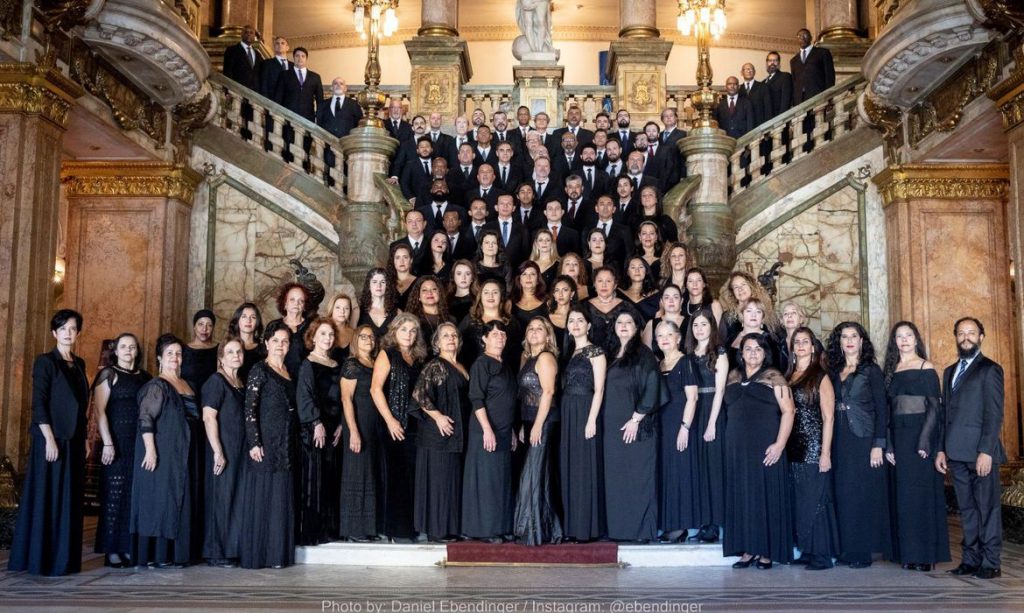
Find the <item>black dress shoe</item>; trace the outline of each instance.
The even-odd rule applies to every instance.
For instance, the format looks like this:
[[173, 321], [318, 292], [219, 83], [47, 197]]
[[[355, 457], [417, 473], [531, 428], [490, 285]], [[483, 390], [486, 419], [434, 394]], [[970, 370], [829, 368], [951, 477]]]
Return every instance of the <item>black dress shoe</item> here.
[[348, 537], [346, 541], [353, 543], [369, 543], [371, 538], [366, 537]]
[[979, 568], [975, 566], [968, 565], [961, 563], [958, 567], [948, 570], [947, 572], [956, 576], [968, 576], [973, 575], [978, 572]]
[[757, 569], [765, 570], [772, 569], [773, 565], [772, 561], [766, 561], [768, 562], [762, 561], [759, 557], [755, 565]]
[[973, 575], [975, 578], [988, 580], [1001, 577], [1001, 570], [998, 568], [982, 567]]
[[806, 570], [811, 571], [816, 571], [825, 570], [833, 568], [833, 565], [831, 561], [826, 562], [822, 561], [812, 561], [807, 564]]
[[756, 558], [752, 556], [752, 557], [745, 561], [742, 559], [732, 564], [732, 568], [737, 569], [742, 569], [750, 567], [755, 562]]
[[698, 540], [702, 543], [714, 543], [718, 542], [719, 538], [718, 534], [714, 532], [707, 532], [698, 536]]
[[870, 567], [873, 563], [870, 561], [856, 561], [849, 564], [849, 568], [854, 569], [861, 569]]

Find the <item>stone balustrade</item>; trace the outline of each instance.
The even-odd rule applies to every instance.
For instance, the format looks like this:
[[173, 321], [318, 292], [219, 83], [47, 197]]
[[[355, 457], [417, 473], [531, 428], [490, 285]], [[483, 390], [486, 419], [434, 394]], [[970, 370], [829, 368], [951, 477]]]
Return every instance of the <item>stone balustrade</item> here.
[[312, 122], [218, 74], [210, 76], [210, 83], [219, 103], [219, 110], [212, 123], [236, 136], [240, 145], [262, 151], [281, 160], [292, 170], [309, 175], [323, 182], [333, 192], [343, 196], [345, 181], [343, 157], [337, 138]]
[[856, 127], [858, 120], [856, 109], [857, 98], [864, 90], [867, 82], [861, 77], [855, 77], [829, 90], [756, 127], [738, 140], [734, 153], [730, 156], [729, 177], [729, 192], [732, 197], [762, 181], [772, 173], [806, 156], [811, 151], [818, 149], [839, 138]]
[[507, 111], [513, 120], [518, 103], [513, 97], [511, 88], [507, 86], [495, 85], [481, 86], [464, 85], [463, 90], [463, 113], [470, 118], [474, 110], [478, 108], [482, 110], [487, 118], [488, 124], [493, 113], [502, 110]]

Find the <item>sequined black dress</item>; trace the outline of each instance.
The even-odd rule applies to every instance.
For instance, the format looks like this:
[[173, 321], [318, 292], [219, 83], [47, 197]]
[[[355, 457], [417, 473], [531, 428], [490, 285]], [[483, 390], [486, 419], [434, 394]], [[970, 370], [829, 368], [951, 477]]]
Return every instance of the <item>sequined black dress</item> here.
[[418, 415], [413, 415], [416, 409], [411, 400], [412, 392], [419, 375], [420, 363], [409, 365], [403, 357], [400, 350], [394, 348], [386, 350], [390, 365], [390, 372], [384, 389], [391, 414], [400, 422], [405, 431], [405, 441], [394, 441], [385, 427], [381, 429], [384, 439], [385, 461], [384, 483], [385, 489], [384, 511], [385, 523], [385, 534], [393, 538], [412, 538], [415, 534], [413, 518], [413, 510], [415, 483], [415, 470], [417, 450], [415, 443], [420, 420]]
[[563, 529], [565, 537], [583, 541], [599, 538], [605, 533], [602, 431], [602, 421], [599, 414], [596, 425], [597, 431], [594, 437], [586, 439], [585, 430], [595, 391], [594, 371], [590, 359], [604, 354], [603, 348], [591, 344], [575, 353], [568, 361], [562, 374], [561, 427], [559, 462], [562, 500], [564, 515]]

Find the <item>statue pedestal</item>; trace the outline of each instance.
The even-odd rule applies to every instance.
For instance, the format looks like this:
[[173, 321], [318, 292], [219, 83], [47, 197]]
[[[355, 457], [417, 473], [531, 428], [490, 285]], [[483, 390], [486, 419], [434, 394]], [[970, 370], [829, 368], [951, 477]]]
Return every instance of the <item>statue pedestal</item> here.
[[427, 116], [435, 111], [441, 113], [444, 127], [453, 128], [455, 117], [460, 114], [462, 107], [462, 87], [473, 75], [467, 43], [462, 39], [450, 36], [417, 36], [404, 42], [411, 62], [410, 94], [410, 115], [421, 114]]
[[564, 67], [548, 61], [542, 62], [533, 62], [525, 61], [513, 67], [513, 73], [515, 84], [515, 91], [513, 97], [519, 105], [529, 107], [533, 115], [542, 111], [547, 113], [550, 117], [550, 125], [556, 127], [562, 125], [562, 86], [564, 78]]
[[616, 97], [619, 108], [624, 108], [629, 112], [635, 125], [641, 125], [648, 121], [660, 121], [660, 114], [666, 102], [666, 77], [665, 68], [672, 46], [672, 42], [658, 38], [643, 37], [620, 39], [611, 43], [607, 75], [611, 82], [616, 85]]
[[735, 149], [736, 140], [727, 136], [722, 129], [702, 127], [690, 131], [687, 136], [677, 142], [678, 149], [685, 157], [688, 177], [700, 175], [702, 179], [698, 191], [688, 209], [692, 222], [685, 240], [696, 255], [697, 264], [706, 271], [711, 287], [720, 287], [732, 270], [736, 260], [735, 243], [735, 225], [734, 216], [728, 204], [728, 174], [729, 157]]

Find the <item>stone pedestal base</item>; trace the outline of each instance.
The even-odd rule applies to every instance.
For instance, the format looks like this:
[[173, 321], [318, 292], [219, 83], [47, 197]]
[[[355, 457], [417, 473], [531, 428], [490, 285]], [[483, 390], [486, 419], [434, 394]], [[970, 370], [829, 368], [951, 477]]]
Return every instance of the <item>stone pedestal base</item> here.
[[382, 266], [386, 259], [388, 244], [388, 224], [392, 214], [374, 180], [376, 174], [386, 174], [389, 166], [389, 159], [398, 147], [398, 141], [390, 137], [383, 128], [369, 127], [358, 127], [339, 141], [345, 156], [348, 182], [348, 198], [338, 216], [339, 262], [343, 274], [354, 287], [359, 288], [367, 272], [373, 267]]
[[540, 63], [524, 62], [518, 65], [513, 66], [513, 76], [516, 84], [513, 98], [519, 105], [528, 107], [534, 115], [542, 111], [547, 113], [550, 117], [550, 126], [561, 126], [563, 120], [562, 97], [562, 86], [564, 79], [564, 67], [552, 63], [544, 62]]
[[665, 67], [673, 44], [669, 41], [658, 38], [627, 38], [612, 42], [610, 46], [610, 56], [606, 75], [616, 86], [616, 97], [619, 107], [629, 111], [634, 125], [642, 125], [648, 121], [660, 121], [660, 114], [666, 102], [666, 82]]
[[454, 128], [454, 120], [462, 111], [462, 86], [473, 76], [467, 44], [463, 39], [447, 36], [418, 36], [404, 42], [412, 65], [410, 84], [410, 115], [421, 114], [427, 116], [436, 111], [442, 114], [444, 127]]
[[730, 156], [735, 149], [736, 140], [725, 135], [725, 131], [715, 128], [697, 128], [678, 141], [677, 146], [686, 159], [687, 176], [701, 176], [702, 180], [688, 212], [692, 220], [692, 225], [688, 231], [687, 244], [694, 251], [697, 264], [703, 268], [707, 274], [712, 287], [719, 287], [732, 271], [736, 259], [735, 234], [735, 217], [728, 204], [728, 186], [727, 173]]

